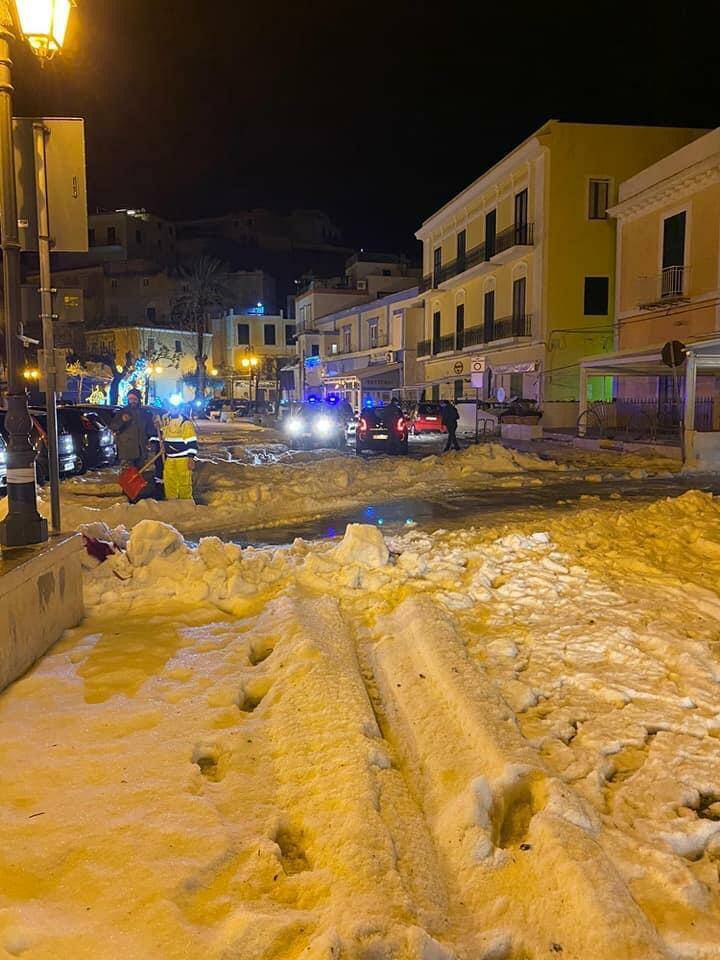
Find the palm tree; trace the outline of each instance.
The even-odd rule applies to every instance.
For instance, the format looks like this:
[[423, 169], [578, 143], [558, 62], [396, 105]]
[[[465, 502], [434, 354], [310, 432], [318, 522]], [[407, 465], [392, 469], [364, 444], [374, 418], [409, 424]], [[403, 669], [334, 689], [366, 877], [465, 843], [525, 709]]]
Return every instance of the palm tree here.
[[206, 372], [205, 336], [208, 332], [210, 313], [213, 307], [221, 306], [232, 300], [232, 293], [227, 286], [227, 274], [223, 265], [219, 260], [206, 256], [201, 256], [188, 267], [180, 267], [180, 274], [184, 281], [185, 290], [176, 300], [173, 306], [173, 310], [177, 318], [191, 326], [197, 335], [196, 360], [196, 399], [204, 396]]

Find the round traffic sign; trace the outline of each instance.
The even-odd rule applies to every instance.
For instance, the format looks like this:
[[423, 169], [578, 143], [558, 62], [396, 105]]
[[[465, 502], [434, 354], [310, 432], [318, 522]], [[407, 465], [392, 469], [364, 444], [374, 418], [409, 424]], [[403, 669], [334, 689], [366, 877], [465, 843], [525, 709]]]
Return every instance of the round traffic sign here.
[[661, 356], [663, 363], [670, 368], [678, 367], [685, 361], [686, 355], [686, 347], [682, 342], [675, 340], [666, 343], [662, 349]]

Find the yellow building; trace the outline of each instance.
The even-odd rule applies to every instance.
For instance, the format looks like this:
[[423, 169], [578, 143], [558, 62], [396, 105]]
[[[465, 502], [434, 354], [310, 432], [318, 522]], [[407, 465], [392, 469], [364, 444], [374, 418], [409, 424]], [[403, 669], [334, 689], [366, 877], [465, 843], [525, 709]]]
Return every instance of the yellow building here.
[[[485, 367], [484, 397], [519, 396], [539, 401], [545, 412], [545, 424], [570, 425], [577, 416], [580, 359], [612, 349], [615, 258], [615, 224], [606, 211], [615, 202], [618, 183], [702, 134], [702, 130], [565, 123], [551, 120], [430, 218], [415, 235], [423, 244], [424, 335], [418, 345], [421, 373], [417, 386], [427, 397], [460, 396], [470, 391], [470, 360], [476, 356]], [[608, 387], [600, 380], [600, 393]]]
[[[166, 403], [172, 395], [179, 395], [185, 400], [191, 400], [195, 394], [194, 387], [183, 378], [194, 373], [196, 369], [197, 336], [193, 332], [169, 328], [132, 326], [126, 327], [102, 328], [85, 332], [86, 350], [89, 357], [100, 356], [111, 358], [116, 365], [123, 366], [129, 353], [133, 360], [145, 361], [136, 369], [132, 366], [127, 376], [127, 385], [136, 386], [146, 393], [149, 401], [156, 399]], [[212, 353], [212, 333], [204, 337], [204, 353], [209, 357]], [[208, 378], [211, 379], [212, 365], [207, 363]]]
[[275, 400], [280, 370], [296, 352], [296, 323], [280, 315], [267, 315], [257, 310], [253, 313], [238, 313], [231, 309], [223, 316], [213, 320], [213, 362], [225, 384], [225, 393], [229, 398], [242, 399]]
[[[617, 269], [615, 351], [609, 356], [587, 358], [583, 363], [583, 409], [592, 398], [588, 388], [599, 377], [614, 377], [616, 394], [611, 409], [593, 408], [583, 432], [591, 434], [600, 430], [626, 437], [680, 445], [680, 422], [701, 436], [688, 438], [686, 454], [689, 460], [693, 443], [700, 454], [714, 444], [720, 425], [717, 379], [720, 350], [720, 129], [713, 130], [619, 184], [618, 202], [608, 211], [617, 221]], [[680, 346], [675, 351], [681, 362], [674, 370], [663, 356], [663, 347], [673, 341], [689, 349], [688, 360]]]

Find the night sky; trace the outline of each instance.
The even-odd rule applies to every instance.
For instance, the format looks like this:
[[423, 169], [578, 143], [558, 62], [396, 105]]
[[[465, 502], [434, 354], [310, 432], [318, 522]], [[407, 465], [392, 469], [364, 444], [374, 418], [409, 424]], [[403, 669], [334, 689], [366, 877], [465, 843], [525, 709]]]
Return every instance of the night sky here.
[[169, 217], [196, 217], [259, 205], [271, 208], [316, 207], [328, 211], [342, 227], [349, 245], [415, 252], [412, 235], [422, 220], [550, 117], [571, 120], [660, 123], [711, 127], [720, 124], [720, 88], [714, 30], [677, 4], [669, 18], [658, 5], [643, 6], [646, 16], [628, 21], [640, 5], [583, 5], [570, 17], [557, 6], [533, 5], [530, 15], [517, 3], [472, 6], [483, 12], [470, 16], [467, 4], [440, 3], [248, 2], [241, 0], [78, 0], [65, 55], [44, 71], [21, 49], [16, 50], [16, 113], [86, 117], [90, 209], [143, 206]]

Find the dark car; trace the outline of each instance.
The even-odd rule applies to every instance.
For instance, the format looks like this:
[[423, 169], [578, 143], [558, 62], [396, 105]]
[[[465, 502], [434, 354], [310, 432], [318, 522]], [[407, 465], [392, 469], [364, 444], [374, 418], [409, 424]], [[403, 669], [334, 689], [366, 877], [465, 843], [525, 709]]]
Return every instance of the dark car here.
[[[36, 474], [38, 483], [43, 484], [49, 480], [49, 468], [47, 438], [47, 417], [45, 411], [37, 410], [30, 410], [31, 424], [30, 442], [36, 453]], [[80, 461], [76, 448], [73, 435], [59, 425], [58, 430], [58, 447], [59, 469], [61, 476], [66, 476], [77, 472]], [[8, 436], [5, 424], [7, 410], [0, 410], [0, 431], [7, 442]]]
[[408, 422], [399, 409], [393, 406], [362, 409], [357, 426], [355, 440], [356, 453], [360, 454], [369, 451], [384, 452], [394, 454], [404, 454], [408, 452]]
[[117, 457], [117, 449], [114, 434], [97, 413], [88, 409], [82, 409], [71, 406], [58, 407], [58, 430], [62, 429], [71, 434], [75, 441], [75, 447], [79, 460], [77, 472], [82, 475], [89, 469], [97, 469], [115, 464]]
[[283, 419], [283, 427], [292, 448], [345, 448], [345, 424], [335, 407], [324, 402], [316, 402], [294, 403], [289, 412]]

